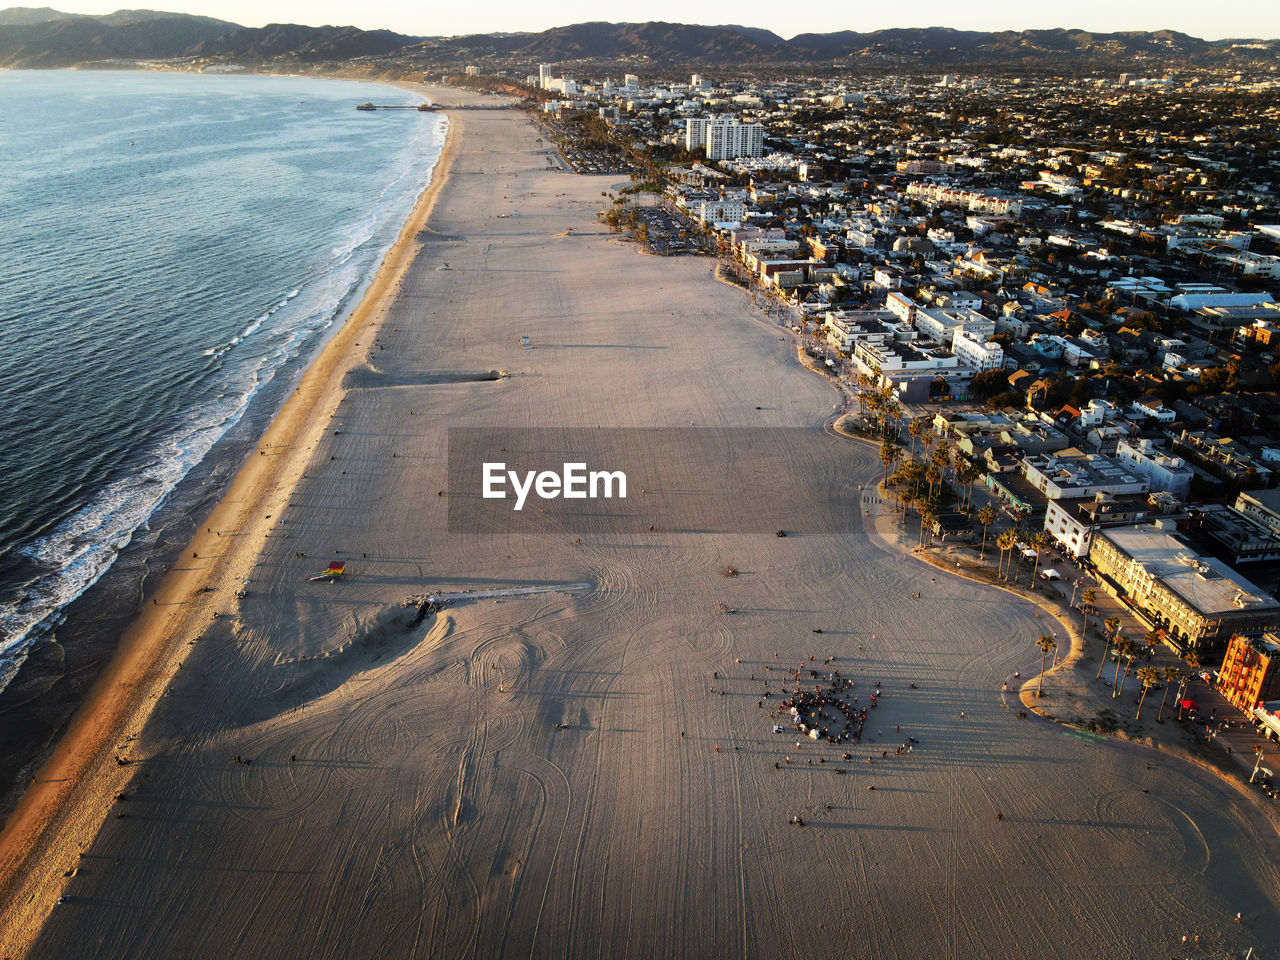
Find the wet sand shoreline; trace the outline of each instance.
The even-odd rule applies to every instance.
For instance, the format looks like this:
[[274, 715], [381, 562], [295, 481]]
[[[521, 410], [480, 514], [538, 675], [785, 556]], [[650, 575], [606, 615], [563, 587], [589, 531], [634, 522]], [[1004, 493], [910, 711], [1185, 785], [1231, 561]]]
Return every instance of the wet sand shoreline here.
[[[247, 455], [228, 488], [206, 517], [205, 526], [177, 555], [185, 564], [165, 574], [128, 630], [17, 803], [0, 836], [0, 903], [11, 905], [0, 914], [0, 928], [30, 933], [34, 903], [23, 903], [18, 891], [42, 871], [34, 863], [48, 834], [70, 832], [83, 844], [104, 815], [104, 785], [87, 786], [85, 779], [123, 753], [116, 743], [144, 724], [158, 693], [180, 664], [183, 648], [225, 608], [231, 571], [251, 572], [253, 549], [268, 535], [271, 525], [265, 518], [256, 520], [256, 530], [246, 529], [274, 498], [277, 503], [304, 468], [307, 447], [341, 397], [338, 374], [355, 363], [359, 355], [359, 336], [380, 321], [421, 241], [419, 237], [447, 180], [456, 149], [457, 123], [451, 120], [444, 147], [430, 179], [358, 306], [314, 358], [255, 446], [260, 456]], [[234, 548], [219, 535], [222, 528], [237, 531]]]

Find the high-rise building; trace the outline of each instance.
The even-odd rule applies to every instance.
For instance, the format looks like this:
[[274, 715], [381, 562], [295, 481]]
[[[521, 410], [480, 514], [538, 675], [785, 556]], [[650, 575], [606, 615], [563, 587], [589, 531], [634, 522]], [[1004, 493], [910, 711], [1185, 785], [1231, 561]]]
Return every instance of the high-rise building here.
[[694, 73], [691, 77], [691, 87], [695, 89], [701, 89], [703, 85], [703, 79], [700, 74]]
[[734, 122], [730, 117], [713, 117], [711, 118], [685, 118], [685, 149], [691, 152], [704, 152], [706, 147], [708, 127], [713, 124], [726, 124]]
[[640, 84], [639, 79], [637, 75], [628, 73], [624, 75], [624, 85], [630, 88], [638, 88]]
[[541, 64], [539, 67], [539, 87], [544, 90], [550, 89], [550, 82], [553, 78], [552, 73], [553, 67], [549, 64]]
[[754, 157], [763, 155], [763, 126], [759, 124], [711, 123], [706, 127], [706, 158], [713, 160], [729, 159], [747, 156]]

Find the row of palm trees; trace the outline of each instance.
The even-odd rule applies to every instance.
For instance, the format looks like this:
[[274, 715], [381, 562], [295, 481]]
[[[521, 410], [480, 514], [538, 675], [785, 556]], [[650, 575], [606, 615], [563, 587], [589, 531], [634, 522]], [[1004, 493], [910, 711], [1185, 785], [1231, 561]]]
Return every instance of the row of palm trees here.
[[[1035, 583], [1042, 552], [1052, 544], [1052, 539], [1045, 530], [1029, 531], [1018, 529], [1006, 529], [1000, 533], [995, 542], [1001, 552], [1001, 559], [998, 568], [1001, 578], [1007, 580], [1012, 576], [1012, 581], [1016, 586], [1018, 575], [1014, 562], [1017, 556], [1016, 551], [1027, 549], [1034, 551], [1034, 562], [1028, 589], [1035, 590]], [[995, 510], [988, 505], [989, 513], [985, 523], [981, 510], [979, 514], [979, 523], [984, 526], [983, 553], [985, 550], [986, 528], [995, 518]]]
[[[1095, 679], [1101, 678], [1108, 654], [1112, 655], [1117, 667], [1112, 681], [1112, 698], [1118, 698], [1122, 693], [1131, 670], [1142, 685], [1134, 720], [1140, 720], [1145, 699], [1150, 690], [1163, 682], [1164, 687], [1156, 722], [1162, 722], [1169, 689], [1175, 685], [1188, 686], [1197, 674], [1201, 662], [1194, 652], [1189, 652], [1182, 658], [1185, 668], [1171, 665], [1162, 668], [1146, 664], [1133, 670], [1135, 662], [1140, 656], [1150, 657], [1159, 646], [1160, 638], [1156, 630], [1148, 630], [1140, 642], [1126, 638], [1120, 632], [1120, 619], [1114, 616], [1105, 620], [1105, 639], [1104, 650]], [[1093, 589], [1084, 593], [1084, 605], [1086, 612], [1095, 598]], [[1182, 701], [1186, 697], [1179, 697], [1178, 720], [1182, 719]]]
[[[909, 453], [897, 440], [901, 435], [895, 431], [893, 439], [886, 439], [881, 443], [880, 456], [884, 467], [883, 480], [885, 485], [895, 487], [893, 497], [897, 501], [905, 522], [909, 510], [914, 509], [921, 518], [921, 541], [929, 536], [939, 512], [947, 482], [951, 482], [958, 509], [971, 511], [974, 486], [982, 472], [951, 446], [945, 438], [938, 439], [928, 432], [929, 417], [919, 417], [908, 421]], [[876, 393], [860, 395], [863, 403], [878, 418], [891, 417], [894, 412], [893, 402]], [[979, 522], [984, 524], [984, 552], [986, 528], [997, 519], [993, 508], [985, 507], [979, 513]], [[917, 446], [921, 447], [921, 457], [917, 460]]]

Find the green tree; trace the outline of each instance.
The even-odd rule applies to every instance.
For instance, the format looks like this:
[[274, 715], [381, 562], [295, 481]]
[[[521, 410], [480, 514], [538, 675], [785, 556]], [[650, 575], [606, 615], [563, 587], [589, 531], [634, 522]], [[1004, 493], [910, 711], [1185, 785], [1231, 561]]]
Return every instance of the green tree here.
[[1046, 663], [1048, 654], [1057, 647], [1057, 641], [1052, 635], [1041, 635], [1036, 642], [1037, 647], [1042, 651], [1042, 668], [1038, 680], [1037, 697], [1042, 697], [1043, 693], [1043, 681]]

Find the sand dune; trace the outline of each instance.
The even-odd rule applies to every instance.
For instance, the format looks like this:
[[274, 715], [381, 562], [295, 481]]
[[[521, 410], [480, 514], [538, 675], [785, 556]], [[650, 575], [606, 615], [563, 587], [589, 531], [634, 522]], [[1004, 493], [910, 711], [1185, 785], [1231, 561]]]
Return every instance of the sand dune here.
[[[822, 426], [838, 395], [795, 361], [789, 341], [749, 316], [744, 294], [713, 279], [709, 260], [642, 257], [593, 222], [591, 204], [612, 181], [547, 171], [529, 122], [516, 113], [473, 112], [454, 118], [452, 171], [430, 217], [437, 239], [421, 246], [375, 332], [361, 326], [328, 371], [329, 392], [317, 393], [315, 425], [296, 434], [301, 467], [245, 501], [242, 532], [252, 583], [244, 601], [229, 595], [243, 577], [238, 553], [212, 583], [219, 616], [175, 656], [182, 662], [121, 767], [100, 755], [65, 817], [39, 838], [39, 866], [20, 883], [0, 931], [4, 951], [40, 958], [241, 957], [1127, 957], [1171, 955], [1184, 933], [1217, 950], [1280, 942], [1275, 834], [1259, 814], [1211, 776], [1138, 747], [1075, 734], [1003, 708], [999, 684], [1014, 671], [1032, 672], [1044, 623], [1027, 603], [941, 575], [859, 531], [837, 535], [593, 533], [590, 529], [514, 536], [448, 533], [445, 436], [448, 426]], [[776, 734], [763, 691], [799, 667], [849, 676], [864, 707], [878, 680], [882, 694], [848, 763], [841, 748]], [[412, 628], [411, 596], [579, 582], [590, 591], [462, 598]], [[880, 476], [875, 451], [850, 441], [846, 474], [859, 484]], [[353, 573], [340, 583], [309, 583], [306, 576], [338, 556]], [[758, 494], [761, 506], [800, 484], [784, 467]], [[518, 191], [520, 218], [498, 216]]]

